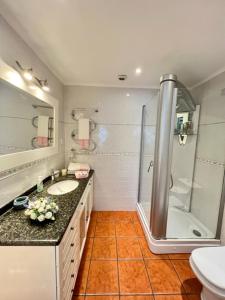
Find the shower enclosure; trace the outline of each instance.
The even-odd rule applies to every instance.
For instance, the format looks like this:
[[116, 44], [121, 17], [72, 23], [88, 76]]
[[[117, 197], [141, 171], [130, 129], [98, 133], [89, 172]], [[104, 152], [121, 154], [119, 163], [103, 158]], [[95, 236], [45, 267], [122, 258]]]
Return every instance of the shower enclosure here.
[[[160, 77], [160, 90], [158, 96], [158, 111], [156, 125], [151, 120], [151, 109], [147, 106], [143, 106], [142, 113], [141, 147], [140, 156], [139, 187], [137, 209], [151, 249], [155, 253], [189, 252], [196, 247], [219, 244], [225, 197], [224, 170], [224, 164], [221, 168], [222, 176], [218, 178], [219, 190], [215, 199], [213, 182], [202, 179], [201, 170], [198, 163], [202, 158], [197, 155], [201, 136], [199, 132], [199, 123], [201, 115], [201, 105], [197, 105], [189, 91], [177, 79], [175, 75], [170, 74]], [[207, 211], [207, 217], [202, 212], [201, 207], [208, 198], [213, 204], [213, 209]], [[207, 147], [203, 150], [207, 153]], [[210, 199], [210, 192], [213, 197]], [[209, 151], [213, 151], [211, 146]]]

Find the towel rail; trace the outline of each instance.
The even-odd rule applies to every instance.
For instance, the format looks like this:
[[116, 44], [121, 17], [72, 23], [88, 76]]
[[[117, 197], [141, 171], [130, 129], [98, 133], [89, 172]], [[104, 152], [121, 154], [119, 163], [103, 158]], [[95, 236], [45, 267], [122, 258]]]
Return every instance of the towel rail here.
[[[92, 152], [97, 148], [97, 144], [90, 138], [90, 144], [88, 148], [86, 149], [79, 149], [79, 150], [81, 153]], [[77, 138], [78, 134], [78, 129], [74, 129], [71, 134], [71, 137], [76, 144], [79, 144], [79, 139]], [[96, 129], [97, 125], [93, 120], [89, 119], [90, 122], [89, 133], [91, 137], [91, 133]]]
[[94, 108], [75, 108], [77, 109], [73, 109], [71, 115], [72, 115], [72, 119], [76, 121], [77, 121], [82, 117], [88, 117], [94, 113], [98, 113], [99, 111], [98, 109]]
[[[48, 134], [48, 144], [49, 144], [48, 146], [50, 146], [53, 141], [52, 132], [55, 129], [51, 126], [53, 126], [53, 122], [54, 118], [53, 117], [49, 117], [48, 125], [48, 129], [49, 133]], [[31, 140], [31, 144], [33, 148], [39, 148], [48, 147], [46, 146], [44, 146], [42, 147], [37, 145], [37, 137], [33, 137]], [[32, 118], [32, 125], [36, 128], [38, 128], [37, 122], [38, 118], [38, 116], [36, 116]]]

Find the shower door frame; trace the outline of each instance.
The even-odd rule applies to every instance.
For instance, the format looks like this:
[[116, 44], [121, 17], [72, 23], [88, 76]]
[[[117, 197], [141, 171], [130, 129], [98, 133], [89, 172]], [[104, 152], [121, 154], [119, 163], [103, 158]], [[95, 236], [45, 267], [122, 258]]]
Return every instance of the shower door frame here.
[[[139, 177], [137, 210], [149, 247], [154, 253], [190, 253], [194, 248], [209, 246], [219, 246], [223, 211], [225, 200], [225, 176], [222, 190], [216, 238], [214, 239], [192, 239], [184, 238], [166, 238], [166, 230], [169, 200], [168, 196], [169, 188], [169, 177], [171, 170], [173, 138], [173, 128], [175, 120], [177, 91], [175, 85], [177, 78], [174, 74], [169, 74], [161, 77], [160, 82], [161, 85], [169, 82], [173, 82], [165, 90], [169, 93], [170, 97], [167, 107], [170, 113], [166, 112], [171, 116], [163, 118], [162, 123], [166, 126], [166, 130], [162, 130], [162, 126], [160, 129], [161, 112], [162, 106], [164, 103], [162, 103], [162, 85], [160, 89], [160, 99], [158, 109], [154, 160], [153, 184], [151, 202], [151, 207], [150, 226], [140, 201], [141, 178]], [[143, 149], [143, 138], [144, 122], [142, 122], [141, 137], [141, 144], [140, 159], [139, 174], [141, 174]], [[162, 147], [161, 141], [159, 136], [160, 130], [165, 139], [163, 144], [167, 146]], [[164, 203], [157, 212], [157, 205], [161, 206], [157, 202]], [[163, 187], [162, 186], [162, 180], [161, 175], [163, 175]], [[144, 106], [142, 109], [142, 118], [143, 116]], [[158, 149], [160, 144], [162, 149]]]
[[140, 203], [140, 198], [141, 182], [141, 172], [143, 165], [142, 160], [143, 154], [144, 140], [143, 135], [144, 137], [144, 117], [146, 106], [147, 105], [143, 105], [142, 107], [142, 111], [141, 126], [141, 134], [140, 147], [139, 164], [139, 170], [138, 187], [138, 203]]
[[[154, 166], [152, 190], [151, 203], [150, 229], [154, 239], [166, 239], [167, 222], [169, 199], [169, 190], [172, 156], [173, 143], [171, 142], [174, 134], [173, 127], [174, 129], [174, 124], [176, 111], [177, 91], [176, 84], [177, 78], [175, 75], [169, 74], [170, 75], [165, 75], [160, 78], [160, 91], [158, 108], [157, 119], [156, 134], [155, 147]], [[164, 101], [165, 97], [167, 101]]]

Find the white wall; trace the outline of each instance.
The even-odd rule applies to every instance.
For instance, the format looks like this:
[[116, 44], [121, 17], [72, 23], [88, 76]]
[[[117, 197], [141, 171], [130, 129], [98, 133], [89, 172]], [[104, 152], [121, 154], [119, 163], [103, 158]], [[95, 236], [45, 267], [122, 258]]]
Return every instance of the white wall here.
[[[210, 229], [214, 234], [216, 231], [219, 208], [220, 203], [225, 164], [225, 95], [224, 91], [225, 85], [225, 73], [221, 74], [191, 91], [195, 98], [201, 106], [199, 132], [197, 147], [197, 154], [194, 177], [195, 187], [193, 191], [192, 207], [192, 211], [198, 219]], [[224, 244], [225, 242], [225, 216], [223, 221], [224, 227], [222, 235]]]
[[[152, 124], [155, 124], [156, 110], [156, 99], [154, 96], [157, 92], [156, 90], [96, 87], [65, 86], [64, 93], [65, 147], [67, 164], [71, 154], [70, 149], [76, 146], [71, 137], [72, 130], [77, 128], [77, 122], [72, 119], [71, 115], [72, 109], [79, 108], [96, 108], [100, 112], [94, 113], [90, 117], [97, 123], [97, 127], [92, 137], [97, 144], [96, 150], [88, 155], [75, 155], [75, 161], [79, 161], [88, 162], [95, 171], [95, 210], [134, 210], [137, 200], [138, 175], [139, 167], [140, 134], [141, 130], [141, 115], [142, 105], [147, 104], [152, 112]], [[130, 97], [125, 96], [129, 91]]]
[[5, 180], [0, 180], [0, 207], [36, 184], [39, 175], [46, 176], [48, 175], [51, 168], [58, 168], [64, 166], [64, 141], [63, 118], [63, 87], [61, 83], [38, 57], [25, 43], [10, 26], [6, 22], [0, 15], [0, 57], [11, 66], [15, 66], [15, 60], [17, 60], [25, 67], [33, 67], [35, 75], [42, 79], [48, 79], [49, 85], [51, 89], [51, 93], [59, 102], [60, 107], [59, 110], [60, 114], [59, 125], [59, 154], [52, 157], [40, 165], [30, 168], [19, 174], [11, 177]]

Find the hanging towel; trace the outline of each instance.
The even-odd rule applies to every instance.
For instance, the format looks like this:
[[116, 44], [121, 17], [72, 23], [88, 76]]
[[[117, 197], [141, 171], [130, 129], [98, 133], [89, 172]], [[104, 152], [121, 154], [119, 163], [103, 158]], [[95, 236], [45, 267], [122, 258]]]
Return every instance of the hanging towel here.
[[39, 147], [43, 147], [48, 146], [48, 134], [49, 128], [48, 130], [49, 122], [49, 117], [47, 116], [38, 116], [38, 121], [37, 138], [37, 143]]
[[78, 136], [79, 144], [81, 149], [88, 149], [89, 147], [89, 138], [90, 130], [89, 125], [90, 127], [90, 123], [89, 119], [84, 118], [80, 118], [78, 121]]

